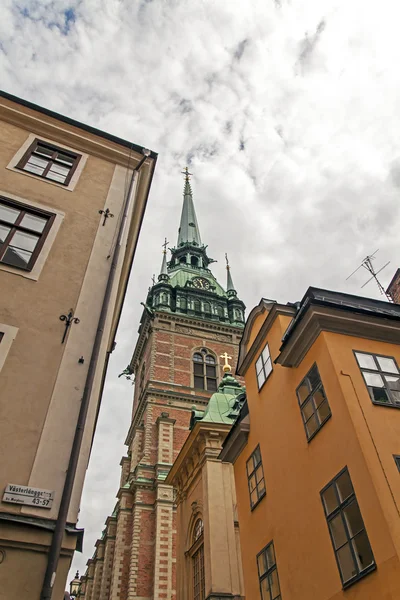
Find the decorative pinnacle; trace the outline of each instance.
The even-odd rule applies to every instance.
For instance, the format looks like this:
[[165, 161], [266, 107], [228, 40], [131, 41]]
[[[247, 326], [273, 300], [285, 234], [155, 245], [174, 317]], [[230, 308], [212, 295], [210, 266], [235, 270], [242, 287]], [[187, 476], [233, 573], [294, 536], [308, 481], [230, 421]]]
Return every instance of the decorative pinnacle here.
[[220, 355], [220, 358], [223, 358], [225, 361], [223, 368], [224, 373], [230, 373], [232, 369], [231, 370], [231, 366], [228, 362], [228, 359], [232, 359], [232, 357], [227, 354], [227, 352], [223, 353], [225, 354]]

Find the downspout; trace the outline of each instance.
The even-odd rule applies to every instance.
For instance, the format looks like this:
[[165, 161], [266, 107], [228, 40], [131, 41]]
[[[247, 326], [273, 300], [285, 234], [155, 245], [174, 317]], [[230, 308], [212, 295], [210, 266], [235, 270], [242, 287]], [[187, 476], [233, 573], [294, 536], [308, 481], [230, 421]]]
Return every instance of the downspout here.
[[86, 421], [93, 384], [106, 320], [117, 267], [119, 259], [121, 244], [133, 194], [134, 186], [138, 172], [150, 153], [148, 150], [142, 150], [144, 156], [133, 171], [128, 190], [122, 209], [122, 216], [103, 300], [88, 370], [73, 442], [57, 519], [48, 555], [47, 566], [40, 596], [40, 600], [51, 600], [62, 544], [73, 488]]

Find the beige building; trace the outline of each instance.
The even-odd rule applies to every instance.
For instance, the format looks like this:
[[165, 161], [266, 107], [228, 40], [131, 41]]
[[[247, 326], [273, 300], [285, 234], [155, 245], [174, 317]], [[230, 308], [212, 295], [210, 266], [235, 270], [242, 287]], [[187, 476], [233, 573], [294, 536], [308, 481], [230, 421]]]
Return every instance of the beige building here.
[[[31, 598], [62, 598], [73, 552], [81, 545], [83, 532], [76, 527], [82, 488], [97, 417], [108, 357], [111, 353], [156, 162], [157, 155], [125, 141], [4, 93], [0, 94], [0, 464], [0, 598], [9, 600]], [[58, 543], [62, 547], [57, 569]]]
[[174, 486], [176, 492], [177, 514], [177, 600], [221, 600], [221, 598], [239, 600], [244, 598], [244, 592], [234, 476], [232, 465], [219, 459], [223, 443], [240, 411], [245, 399], [244, 389], [229, 372], [229, 366], [225, 366], [225, 374], [217, 391], [211, 398], [205, 411], [193, 411], [190, 427], [191, 431], [167, 477], [166, 483]]

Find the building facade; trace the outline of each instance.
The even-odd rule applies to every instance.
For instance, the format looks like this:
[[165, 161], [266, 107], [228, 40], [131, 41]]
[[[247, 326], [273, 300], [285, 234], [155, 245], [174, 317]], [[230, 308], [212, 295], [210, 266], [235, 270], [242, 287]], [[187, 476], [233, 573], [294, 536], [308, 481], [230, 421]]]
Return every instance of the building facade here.
[[127, 455], [121, 460], [121, 479], [117, 503], [97, 544], [82, 581], [80, 596], [86, 600], [172, 600], [176, 598], [176, 566], [177, 520], [173, 486], [166, 478], [188, 435], [192, 409], [204, 410], [222, 378], [222, 355], [226, 353], [236, 360], [244, 323], [244, 306], [237, 296], [229, 270], [226, 290], [219, 284], [208, 267], [212, 262], [201, 239], [188, 175], [186, 171], [183, 205], [177, 243], [168, 262], [165, 246], [159, 278], [150, 289], [145, 303], [137, 342], [131, 363], [126, 372], [135, 374], [135, 384], [132, 419], [126, 441]]
[[[74, 550], [81, 546], [83, 532], [76, 527], [83, 483], [96, 422], [107, 358], [111, 352], [156, 161], [156, 155], [135, 145], [2, 92], [0, 100], [0, 416], [0, 599], [20, 598], [63, 597], [66, 579]], [[51, 575], [50, 588], [43, 597], [42, 587], [51, 557], [56, 557], [55, 532], [61, 530], [61, 556]], [[61, 513], [65, 511], [66, 525], [62, 527]]]
[[205, 411], [193, 411], [190, 426], [191, 431], [172, 468], [165, 483], [173, 485], [176, 492], [177, 514], [177, 600], [203, 599], [218, 600], [222, 598], [239, 600], [244, 598], [244, 593], [234, 478], [232, 464], [219, 460], [219, 455], [224, 441], [238, 415], [245, 397], [244, 389], [230, 373], [230, 367], [227, 362], [223, 369], [225, 373], [216, 393], [212, 396]]
[[264, 300], [250, 313], [241, 343], [237, 372], [245, 377], [247, 401], [224, 443], [221, 459], [234, 463], [245, 589], [247, 598], [269, 600], [326, 600], [383, 598], [393, 600], [400, 598], [400, 369], [400, 307], [394, 304], [309, 287], [301, 303], [284, 305]]

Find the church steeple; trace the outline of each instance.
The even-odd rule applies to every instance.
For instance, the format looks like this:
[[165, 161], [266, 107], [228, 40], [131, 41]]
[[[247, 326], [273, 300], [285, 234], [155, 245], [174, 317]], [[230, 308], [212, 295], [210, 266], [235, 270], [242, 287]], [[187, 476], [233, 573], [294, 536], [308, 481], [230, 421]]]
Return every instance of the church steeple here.
[[177, 247], [187, 244], [198, 246], [201, 246], [201, 239], [195, 211], [191, 187], [190, 184], [190, 174], [187, 166], [183, 172], [185, 176], [185, 182], [183, 195], [184, 199], [181, 216], [180, 225], [178, 232], [178, 236]]
[[158, 281], [161, 282], [163, 281], [166, 282], [169, 280], [169, 277], [167, 269], [166, 251], [167, 243], [168, 245], [167, 238], [165, 238], [165, 241], [163, 245], [163, 256], [161, 268], [160, 273], [158, 277]]
[[234, 297], [238, 294], [237, 293], [234, 286], [230, 270], [230, 267], [227, 254], [225, 254], [226, 263], [227, 275], [227, 293], [228, 297]]

